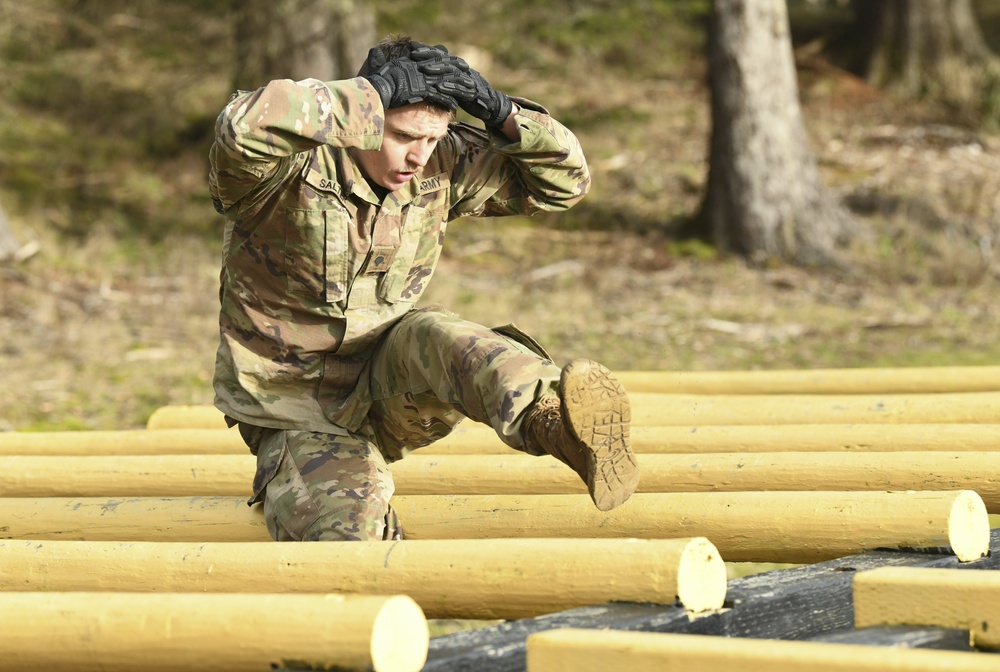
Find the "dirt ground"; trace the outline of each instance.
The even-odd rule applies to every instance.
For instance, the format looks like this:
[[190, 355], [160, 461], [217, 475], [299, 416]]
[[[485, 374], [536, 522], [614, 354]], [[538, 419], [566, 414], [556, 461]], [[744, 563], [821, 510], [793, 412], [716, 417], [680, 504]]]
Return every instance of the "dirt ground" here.
[[[1000, 354], [1000, 308], [995, 300], [1000, 274], [1000, 137], [954, 127], [939, 115], [895, 102], [853, 78], [817, 67], [803, 70], [802, 97], [811, 142], [827, 184], [850, 206], [859, 225], [842, 272], [809, 272], [789, 267], [750, 269], [739, 259], [717, 258], [709, 247], [675, 241], [671, 229], [696, 211], [707, 171], [708, 103], [698, 76], [650, 81], [640, 96], [587, 81], [571, 92], [526, 77], [520, 85], [538, 100], [573, 101], [571, 112], [592, 165], [596, 186], [584, 203], [564, 215], [534, 220], [459, 221], [451, 225], [444, 258], [426, 298], [488, 325], [514, 322], [543, 342], [559, 363], [581, 355], [601, 359], [613, 368], [701, 370], [893, 366], [996, 363]], [[211, 238], [169, 236], [160, 244], [116, 240], [98, 231], [85, 242], [61, 240], [45, 229], [36, 213], [8, 213], [22, 240], [38, 242], [41, 251], [26, 261], [0, 268], [0, 430], [115, 429], [142, 427], [151, 412], [160, 405], [210, 403], [216, 332], [218, 243]], [[218, 228], [206, 200], [206, 222]]]

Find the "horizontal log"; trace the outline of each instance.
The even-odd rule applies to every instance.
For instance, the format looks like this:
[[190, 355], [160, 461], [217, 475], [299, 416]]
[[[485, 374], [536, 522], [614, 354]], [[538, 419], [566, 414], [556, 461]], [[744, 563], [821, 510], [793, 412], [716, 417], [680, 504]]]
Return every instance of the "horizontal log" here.
[[418, 606], [409, 597], [257, 594], [159, 594], [64, 592], [42, 593], [0, 593], [0, 613], [6, 614], [0, 670], [50, 672], [64, 670], [74, 672], [215, 672], [219, 670], [260, 670], [311, 665], [315, 669], [371, 669], [388, 672], [417, 672], [425, 662], [429, 637], [426, 619]]
[[945, 570], [921, 568], [881, 568], [858, 574], [853, 584], [855, 617], [858, 627], [890, 625], [912, 625], [962, 629], [970, 631], [974, 645], [981, 648], [1000, 649], [1000, 572], [953, 572]]
[[[704, 425], [700, 426], [632, 426], [631, 431], [632, 447], [638, 453], [697, 453], [720, 452], [726, 453], [799, 452], [870, 452], [943, 450], [948, 451], [1000, 451], [1000, 424], [863, 423], [857, 424]], [[518, 453], [502, 443], [491, 428], [469, 422], [458, 426], [451, 435], [419, 450], [418, 454], [514, 454]]]
[[991, 530], [991, 553], [979, 560], [962, 564], [954, 555], [920, 552], [876, 551], [732, 579], [727, 590], [727, 608], [693, 619], [679, 608], [629, 603], [612, 603], [551, 614], [542, 618], [511, 621], [433, 638], [429, 646], [428, 661], [423, 672], [525, 672], [525, 639], [533, 633], [562, 628], [580, 628], [683, 633], [773, 640], [814, 638], [854, 628], [854, 619], [851, 589], [854, 576], [860, 572], [884, 566], [908, 566], [971, 570], [997, 570], [1000, 566], [1000, 529]]
[[605, 539], [541, 539], [441, 540], [305, 544], [40, 541], [0, 540], [0, 591], [235, 592], [378, 594], [405, 594], [414, 599], [431, 618], [498, 619], [521, 618], [615, 600], [662, 604], [680, 603], [692, 613], [722, 607], [726, 590], [726, 568], [715, 547], [704, 538], [669, 540]]
[[220, 454], [192, 455], [92, 456], [0, 456], [0, 497], [128, 497], [239, 496], [249, 498], [253, 492], [251, 486], [256, 467], [256, 458], [248, 452], [243, 455]]
[[237, 430], [170, 429], [153, 432], [141, 429], [135, 430], [74, 431], [46, 432], [0, 432], [0, 455], [38, 455], [67, 456], [189, 454], [236, 454], [245, 455], [250, 453]]
[[[924, 424], [935, 423], [946, 424], [965, 423], [1000, 424], [1000, 392], [969, 392], [963, 393], [881, 395], [877, 394], [835, 395], [698, 395], [643, 393], [630, 393], [633, 426], [763, 425], [802, 424], [899, 423]], [[156, 409], [147, 423], [147, 429], [186, 428], [224, 428], [222, 413], [210, 406], [167, 406]]]
[[676, 394], [890, 394], [1000, 391], [1000, 366], [940, 366], [934, 367], [848, 368], [735, 371], [622, 371], [615, 373], [629, 392], [669, 393]]
[[968, 652], [880, 648], [857, 645], [788, 641], [772, 641], [678, 634], [563, 629], [531, 635], [527, 641], [527, 671], [532, 672], [585, 672], [603, 670], [628, 670], [632, 672], [731, 672], [736, 669], [742, 672], [879, 672], [938, 672], [942, 670], [959, 670], [977, 672], [997, 669], [997, 662], [991, 658]]
[[[989, 522], [981, 497], [971, 491], [915, 492], [772, 492], [639, 494], [611, 512], [600, 512], [586, 495], [402, 496], [392, 498], [408, 539], [559, 538], [631, 538], [662, 539], [708, 537], [726, 561], [805, 563], [879, 548], [949, 549], [963, 561], [981, 557], [988, 548]], [[0, 498], [0, 538], [135, 541], [258, 541], [268, 538], [259, 507], [247, 507], [242, 497], [197, 497], [193, 498]]]
[[[1000, 513], [1000, 452], [960, 452], [792, 453], [639, 454], [638, 459], [642, 473], [638, 493], [804, 491], [974, 490], [982, 499], [989, 513]], [[0, 497], [131, 497], [248, 496], [257, 461], [248, 455], [223, 455], [98, 456], [94, 457], [14, 456], [0, 457]], [[573, 471], [554, 458], [523, 455], [425, 455], [416, 453], [390, 465], [397, 495], [526, 495], [586, 493], [586, 486]]]
[[[953, 451], [1000, 451], [1000, 424], [830, 424], [663, 426], [634, 426], [631, 432], [633, 449], [639, 453], [774, 452], [867, 452], [940, 450]], [[37, 432], [0, 432], [0, 455], [97, 456], [101, 455], [250, 454], [237, 431], [225, 429], [162, 429], [157, 431], [137, 430]], [[418, 455], [447, 455], [482, 454], [513, 455], [520, 453], [503, 444], [491, 428], [467, 420], [455, 429], [451, 435], [419, 450]]]
[[[637, 455], [641, 476], [637, 493], [804, 491], [974, 490], [983, 500], [989, 513], [1000, 513], [1000, 452], [926, 452], [842, 453], [773, 453], [641, 454]], [[574, 472], [551, 457], [475, 455], [426, 456], [415, 454], [391, 465], [398, 495], [465, 494], [474, 495], [531, 494], [568, 494], [585, 492], [586, 488]]]

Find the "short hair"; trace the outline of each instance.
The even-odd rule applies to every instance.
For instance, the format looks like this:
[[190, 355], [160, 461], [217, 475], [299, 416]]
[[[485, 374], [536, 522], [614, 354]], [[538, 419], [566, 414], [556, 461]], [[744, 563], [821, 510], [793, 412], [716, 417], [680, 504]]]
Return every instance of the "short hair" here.
[[[412, 40], [410, 36], [397, 34], [384, 37], [374, 48], [380, 49], [385, 56], [386, 62], [399, 58], [408, 56], [411, 50], [410, 44]], [[374, 73], [374, 70], [369, 67], [369, 60], [367, 57], [359, 70], [357, 77], [364, 77]]]

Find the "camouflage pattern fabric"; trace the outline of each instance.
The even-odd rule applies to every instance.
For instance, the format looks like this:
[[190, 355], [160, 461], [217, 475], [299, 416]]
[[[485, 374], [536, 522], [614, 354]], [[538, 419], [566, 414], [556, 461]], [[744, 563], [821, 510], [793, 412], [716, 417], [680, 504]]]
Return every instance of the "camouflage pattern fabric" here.
[[538, 105], [519, 99], [520, 143], [465, 124], [451, 124], [449, 135], [439, 143], [426, 166], [403, 188], [379, 200], [348, 154], [348, 148], [378, 149], [384, 115], [378, 95], [365, 79], [332, 82], [279, 80], [256, 91], [236, 94], [219, 117], [210, 158], [210, 190], [217, 208], [226, 215], [221, 282], [220, 340], [215, 375], [216, 405], [232, 419], [260, 426], [342, 433], [360, 428], [372, 399], [362, 380], [374, 349], [387, 330], [414, 307], [434, 273], [449, 221], [461, 216], [525, 214], [566, 209], [583, 197], [589, 188], [589, 173], [577, 139]]
[[[535, 352], [535, 348], [435, 307], [411, 312], [393, 327], [374, 354], [371, 385], [373, 402], [369, 418], [360, 431], [346, 436], [316, 432], [254, 428], [241, 424], [241, 429], [259, 458], [252, 502], [262, 500], [269, 531], [276, 540], [371, 540], [401, 538], [401, 526], [388, 502], [393, 492], [392, 476], [385, 464], [447, 435], [465, 417], [491, 425], [510, 446], [524, 449], [520, 426], [526, 411], [542, 393], [554, 392], [561, 369]], [[500, 331], [518, 336], [517, 330], [510, 325]]]
[[[219, 117], [210, 157], [209, 187], [216, 209], [226, 217], [220, 285], [220, 337], [215, 376], [216, 406], [250, 435], [259, 460], [254, 501], [263, 500], [275, 538], [386, 538], [398, 529], [387, 503], [393, 487], [383, 463], [444, 435], [465, 415], [492, 425], [509, 445], [519, 446], [519, 413], [558, 376], [558, 369], [531, 347], [439, 311], [415, 311], [415, 306], [435, 271], [449, 221], [464, 216], [524, 215], [568, 209], [587, 193], [591, 179], [577, 138], [536, 103], [517, 98], [520, 142], [511, 142], [497, 132], [455, 123], [413, 180], [380, 200], [349, 155], [349, 149], [372, 150], [380, 147], [385, 115], [378, 94], [364, 78], [332, 82], [278, 80], [256, 91], [235, 93]], [[344, 499], [366, 502], [339, 514]], [[321, 509], [309, 524], [311, 503]]]

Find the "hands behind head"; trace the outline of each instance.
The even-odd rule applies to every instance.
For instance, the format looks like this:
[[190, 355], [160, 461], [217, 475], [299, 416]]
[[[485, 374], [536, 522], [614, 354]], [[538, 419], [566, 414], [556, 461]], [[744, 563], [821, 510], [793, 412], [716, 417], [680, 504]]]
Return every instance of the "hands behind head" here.
[[453, 110], [460, 107], [471, 115], [484, 121], [487, 126], [500, 127], [511, 113], [512, 103], [506, 95], [493, 89], [485, 79], [462, 59], [451, 55], [442, 44], [432, 47], [412, 40], [409, 55], [389, 60], [378, 46], [370, 50], [365, 68], [367, 78], [380, 94], [384, 107], [392, 108], [423, 101]]

